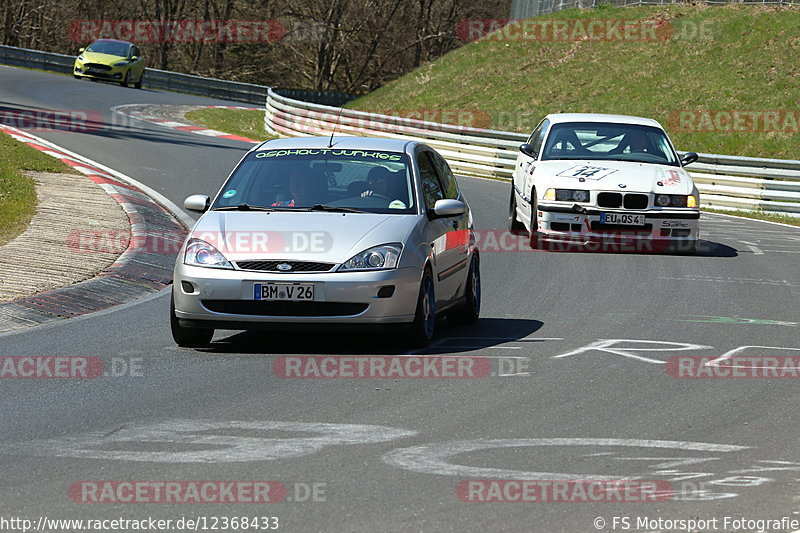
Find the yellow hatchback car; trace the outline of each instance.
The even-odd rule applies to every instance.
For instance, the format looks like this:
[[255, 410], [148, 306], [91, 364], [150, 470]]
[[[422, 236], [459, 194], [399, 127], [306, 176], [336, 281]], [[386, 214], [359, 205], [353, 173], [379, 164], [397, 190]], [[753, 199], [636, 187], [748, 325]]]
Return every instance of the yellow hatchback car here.
[[145, 69], [145, 62], [138, 47], [131, 42], [108, 39], [98, 39], [86, 48], [81, 48], [74, 64], [74, 77], [78, 79], [84, 78], [118, 82], [125, 88], [131, 84], [137, 88], [141, 88]]

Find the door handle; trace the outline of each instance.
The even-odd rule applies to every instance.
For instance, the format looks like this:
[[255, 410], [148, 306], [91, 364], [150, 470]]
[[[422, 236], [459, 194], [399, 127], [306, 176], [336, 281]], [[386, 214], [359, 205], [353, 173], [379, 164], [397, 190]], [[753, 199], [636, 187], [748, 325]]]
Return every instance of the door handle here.
[[457, 230], [459, 226], [459, 221], [457, 220], [453, 220], [452, 222], [453, 228]]

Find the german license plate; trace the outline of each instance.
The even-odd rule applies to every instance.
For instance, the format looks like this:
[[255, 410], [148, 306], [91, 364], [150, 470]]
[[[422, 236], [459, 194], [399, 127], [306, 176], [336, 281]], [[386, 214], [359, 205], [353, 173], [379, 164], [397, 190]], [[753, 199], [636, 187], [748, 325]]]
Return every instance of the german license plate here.
[[641, 214], [610, 213], [602, 213], [600, 221], [604, 224], [630, 225], [633, 226], [645, 226], [645, 215]]
[[314, 301], [314, 284], [269, 283], [261, 284], [257, 283], [254, 286], [254, 300], [277, 301]]

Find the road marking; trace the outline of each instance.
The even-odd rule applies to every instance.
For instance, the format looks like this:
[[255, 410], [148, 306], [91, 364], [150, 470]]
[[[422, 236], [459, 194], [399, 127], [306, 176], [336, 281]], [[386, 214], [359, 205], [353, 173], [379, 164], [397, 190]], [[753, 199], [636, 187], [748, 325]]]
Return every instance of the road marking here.
[[764, 251], [758, 248], [756, 244], [754, 243], [749, 242], [745, 241], [738, 241], [748, 246], [755, 255], [764, 255]]
[[745, 446], [693, 442], [632, 439], [587, 438], [532, 438], [528, 439], [494, 439], [455, 441], [422, 445], [392, 450], [383, 456], [383, 460], [389, 465], [420, 473], [462, 477], [466, 479], [481, 477], [504, 479], [588, 480], [605, 479], [610, 480], [639, 479], [643, 476], [610, 476], [606, 474], [582, 474], [547, 472], [522, 471], [509, 469], [476, 467], [460, 464], [454, 464], [449, 461], [456, 455], [493, 449], [550, 446], [607, 446], [645, 448], [655, 448], [725, 453], [750, 449]]
[[713, 213], [702, 211], [703, 214], [707, 215], [725, 217], [737, 219], [744, 221], [748, 221], [759, 222], [797, 229], [800, 229], [799, 227], [794, 225], [783, 223], [764, 220], [757, 219], [722, 213]]
[[[660, 341], [625, 339], [601, 339], [590, 344], [563, 354], [551, 357], [557, 359], [563, 358], [587, 352], [595, 351], [609, 353], [649, 363], [658, 364], [666, 364], [666, 361], [648, 358], [631, 352], [635, 351], [654, 352], [667, 352], [709, 349], [713, 347], [695, 344]], [[614, 347], [619, 343], [646, 343], [670, 347], [662, 348]]]
[[771, 347], [769, 346], [742, 346], [731, 350], [723, 354], [717, 358], [709, 361], [704, 365], [709, 366], [713, 366], [717, 365], [721, 362], [730, 359], [737, 354], [742, 351], [749, 348], [764, 349], [779, 350], [800, 351], [800, 348]]
[[[312, 423], [272, 421], [224, 421], [179, 419], [156, 423], [127, 424], [110, 432], [92, 432], [58, 439], [39, 440], [16, 445], [4, 446], [4, 451], [26, 455], [103, 460], [166, 463], [219, 463], [265, 461], [294, 458], [313, 454], [329, 446], [383, 442], [417, 435], [416, 431], [373, 425]], [[311, 433], [311, 437], [273, 438], [241, 435], [242, 431], [253, 433], [273, 431]], [[143, 450], [143, 443], [157, 446], [160, 450]], [[129, 445], [129, 450], [121, 449]]]

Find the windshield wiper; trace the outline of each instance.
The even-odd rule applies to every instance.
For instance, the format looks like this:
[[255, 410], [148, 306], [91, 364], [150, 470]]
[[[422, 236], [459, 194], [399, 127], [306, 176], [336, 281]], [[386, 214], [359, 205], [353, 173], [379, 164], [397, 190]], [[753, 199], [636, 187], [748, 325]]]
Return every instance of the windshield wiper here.
[[629, 158], [610, 158], [607, 160], [611, 161], [634, 162], [646, 164], [651, 164], [668, 165], [671, 163], [665, 162], [656, 162], [639, 159]]
[[354, 208], [328, 205], [324, 204], [317, 204], [312, 207], [308, 208], [309, 211], [328, 211], [332, 212], [353, 213], [366, 213], [366, 211], [361, 210]]
[[244, 203], [236, 206], [228, 206], [218, 207], [213, 210], [216, 211], [292, 211], [297, 210], [293, 208], [279, 207], [256, 206], [252, 206], [248, 204]]

